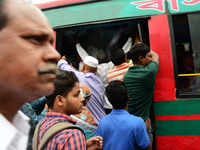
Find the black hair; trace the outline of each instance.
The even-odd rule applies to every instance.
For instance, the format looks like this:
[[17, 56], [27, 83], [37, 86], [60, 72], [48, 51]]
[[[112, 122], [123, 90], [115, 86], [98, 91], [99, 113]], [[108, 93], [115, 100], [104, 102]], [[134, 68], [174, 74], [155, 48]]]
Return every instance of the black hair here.
[[147, 53], [151, 52], [150, 51], [150, 50], [149, 46], [146, 45], [142, 43], [139, 43], [135, 44], [131, 47], [129, 55], [133, 62], [134, 63], [138, 63], [139, 59], [139, 56], [141, 56], [145, 58]]
[[76, 58], [70, 57], [69, 57], [66, 59], [69, 64], [71, 63], [73, 67], [77, 69], [78, 71], [79, 67], [79, 62]]
[[115, 80], [116, 81], [111, 81], [107, 87], [106, 88], [106, 95], [108, 99], [112, 105], [114, 109], [124, 109], [126, 107], [128, 99], [127, 91], [125, 85], [123, 81]]
[[9, 18], [8, 15], [8, 13], [4, 10], [6, 10], [5, 5], [5, 0], [0, 0], [0, 31], [5, 27], [8, 22], [9, 19], [7, 18]]
[[100, 51], [97, 55], [97, 59], [99, 62], [99, 64], [106, 63], [108, 62], [108, 54], [106, 52], [102, 51]]
[[47, 96], [46, 95], [46, 100], [47, 104], [50, 109], [53, 109], [54, 102], [57, 95], [62, 95], [60, 96], [66, 97], [69, 92], [71, 91], [74, 86], [75, 86], [76, 82], [80, 82], [79, 81], [75, 74], [72, 72], [60, 70], [56, 73], [56, 79], [54, 81], [55, 89], [53, 93], [51, 95]]
[[110, 59], [113, 63], [115, 65], [119, 65], [123, 63], [124, 63], [125, 59], [125, 55], [123, 49], [122, 49], [117, 46], [115, 46], [111, 48], [110, 51]]

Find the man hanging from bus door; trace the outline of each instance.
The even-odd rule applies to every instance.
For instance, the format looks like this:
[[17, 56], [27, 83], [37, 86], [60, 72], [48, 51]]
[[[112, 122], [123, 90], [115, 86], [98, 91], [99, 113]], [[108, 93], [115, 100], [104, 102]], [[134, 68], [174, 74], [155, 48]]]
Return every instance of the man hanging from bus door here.
[[[138, 44], [133, 45], [130, 50], [130, 56], [133, 62], [133, 66], [129, 68], [128, 72], [124, 75], [123, 80], [124, 84], [125, 83], [130, 100], [128, 106], [128, 111], [132, 114], [139, 117], [142, 117], [145, 122], [149, 117], [150, 108], [153, 98], [156, 76], [158, 70], [159, 64], [159, 55], [153, 51], [146, 45], [141, 43], [136, 43]], [[148, 130], [151, 143], [153, 140], [153, 136], [151, 132], [151, 130]]]

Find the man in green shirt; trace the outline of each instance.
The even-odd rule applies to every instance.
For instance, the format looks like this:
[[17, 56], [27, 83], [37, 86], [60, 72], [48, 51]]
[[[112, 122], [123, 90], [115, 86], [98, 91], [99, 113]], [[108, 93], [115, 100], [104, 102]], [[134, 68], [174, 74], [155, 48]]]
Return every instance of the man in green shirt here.
[[150, 49], [147, 45], [140, 43], [136, 43], [138, 44], [133, 45], [130, 50], [130, 58], [131, 58], [133, 62], [133, 66], [129, 68], [128, 72], [123, 76], [123, 82], [125, 83], [126, 87], [129, 97], [130, 100], [128, 104], [128, 109], [129, 113], [139, 117], [142, 117], [145, 122], [149, 116], [149, 114], [151, 103], [153, 99], [156, 75], [158, 70], [159, 58], [158, 54], [151, 50]]

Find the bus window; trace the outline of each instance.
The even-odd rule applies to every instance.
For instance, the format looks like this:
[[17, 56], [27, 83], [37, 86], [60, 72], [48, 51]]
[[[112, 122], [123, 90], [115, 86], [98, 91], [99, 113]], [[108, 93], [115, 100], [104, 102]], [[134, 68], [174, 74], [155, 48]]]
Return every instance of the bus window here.
[[[133, 28], [138, 28], [139, 32], [139, 36], [141, 41], [146, 44], [149, 45], [149, 40], [148, 21], [149, 17], [147, 18], [136, 19], [132, 19], [121, 21], [115, 21], [107, 23], [94, 23], [79, 25], [70, 26], [57, 29], [53, 29], [56, 31], [56, 48], [62, 56], [65, 55], [68, 57], [72, 57], [77, 58], [79, 57], [77, 52], [76, 50], [75, 43], [73, 40], [73, 36], [78, 33], [78, 39], [81, 45], [86, 51], [89, 55], [96, 57], [97, 53], [101, 51], [106, 51], [107, 46], [111, 40], [113, 36], [120, 28], [124, 28], [123, 33], [122, 33], [120, 38], [117, 43], [117, 46], [121, 47], [121, 49], [126, 42]], [[133, 44], [134, 42], [135, 34], [133, 37]]]
[[194, 97], [200, 97], [200, 58], [199, 54], [200, 50], [200, 41], [199, 43], [200, 35], [200, 25], [199, 27], [200, 19], [200, 13], [195, 13], [197, 14], [177, 15], [172, 16], [174, 32], [175, 41], [176, 45], [176, 55], [178, 75], [178, 79], [176, 87], [178, 88], [179, 92], [179, 97], [185, 98]]

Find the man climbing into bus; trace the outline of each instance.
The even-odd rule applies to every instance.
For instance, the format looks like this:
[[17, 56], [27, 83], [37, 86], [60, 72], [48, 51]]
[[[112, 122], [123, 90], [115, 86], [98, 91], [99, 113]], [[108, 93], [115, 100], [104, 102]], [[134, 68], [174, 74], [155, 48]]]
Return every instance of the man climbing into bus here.
[[80, 82], [80, 84], [84, 84], [88, 86], [89, 86], [92, 91], [92, 94], [90, 100], [87, 104], [86, 106], [90, 111], [96, 122], [98, 124], [101, 118], [105, 116], [106, 116], [105, 110], [103, 106], [105, 89], [102, 82], [99, 78], [99, 77], [95, 75], [95, 73], [97, 69], [98, 64], [98, 60], [95, 58], [91, 56], [87, 56], [84, 60], [83, 63], [83, 67], [81, 71], [82, 72], [77, 71], [71, 66], [68, 63], [65, 56], [63, 56], [60, 60], [57, 65], [61, 70], [65, 70], [74, 72], [78, 78]]
[[[127, 91], [130, 99], [128, 106], [128, 111], [132, 114], [139, 117], [142, 117], [145, 122], [149, 117], [150, 109], [150, 108], [153, 98], [155, 84], [156, 76], [158, 69], [159, 62], [159, 58], [158, 54], [151, 50], [150, 49], [147, 45], [140, 43], [136, 43], [138, 44], [133, 45], [130, 50], [130, 58], [131, 58], [133, 62], [133, 66], [131, 66], [126, 74], [124, 75], [123, 80], [126, 86]], [[152, 134], [153, 133], [149, 133], [150, 140], [153, 141]], [[152, 130], [148, 130], [149, 132]]]
[[[116, 46], [118, 42], [120, 37], [124, 30], [124, 26], [122, 26], [114, 35], [110, 42], [109, 43], [106, 48], [106, 52], [102, 51], [99, 52], [96, 57], [101, 63], [99, 64], [97, 69], [96, 74], [101, 80], [103, 83], [105, 88], [107, 86], [109, 82], [108, 78], [107, 73], [109, 70], [113, 69], [114, 65], [115, 64], [111, 61], [107, 61], [110, 59], [110, 51], [111, 47]], [[128, 38], [128, 39], [122, 48], [124, 54], [128, 53], [129, 49], [131, 48], [134, 34], [137, 32], [137, 27], [134, 27], [131, 32]], [[89, 56], [88, 54], [83, 48], [80, 44], [77, 34], [76, 36], [75, 34], [74, 38], [73, 38], [76, 44], [77, 51], [82, 60], [83, 60], [88, 56]], [[104, 106], [106, 113], [107, 114], [111, 112], [112, 108], [112, 106], [105, 95], [104, 96]], [[138, 37], [137, 36], [135, 40], [138, 41]], [[102, 60], [108, 60], [103, 62]], [[125, 60], [125, 57], [124, 58]]]

